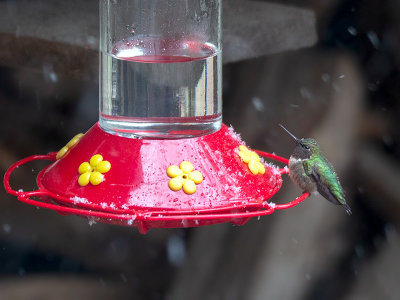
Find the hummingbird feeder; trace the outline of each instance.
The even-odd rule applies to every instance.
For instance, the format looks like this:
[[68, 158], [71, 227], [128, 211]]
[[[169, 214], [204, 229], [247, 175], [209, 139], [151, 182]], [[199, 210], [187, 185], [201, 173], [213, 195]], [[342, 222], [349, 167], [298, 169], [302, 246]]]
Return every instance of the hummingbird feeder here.
[[[8, 169], [4, 178], [4, 185], [8, 193], [17, 196], [20, 201], [36, 206], [54, 210], [63, 215], [78, 215], [95, 221], [128, 226], [137, 226], [141, 234], [152, 228], [194, 227], [225, 222], [241, 225], [253, 217], [271, 214], [276, 210], [291, 208], [309, 196], [307, 192], [290, 203], [278, 205], [268, 201], [282, 187], [281, 175], [289, 172], [287, 168], [280, 168], [265, 162], [261, 156], [287, 164], [287, 159], [268, 153], [249, 149], [234, 130], [222, 123], [221, 74], [222, 67], [221, 48], [221, 0], [158, 1], [154, 0], [100, 0], [100, 106], [99, 121], [84, 134], [75, 135], [60, 151], [42, 155], [36, 155], [20, 160]], [[15, 169], [33, 160], [48, 160], [52, 162], [38, 174], [36, 181], [38, 189], [34, 191], [14, 190], [10, 184], [10, 176]]]

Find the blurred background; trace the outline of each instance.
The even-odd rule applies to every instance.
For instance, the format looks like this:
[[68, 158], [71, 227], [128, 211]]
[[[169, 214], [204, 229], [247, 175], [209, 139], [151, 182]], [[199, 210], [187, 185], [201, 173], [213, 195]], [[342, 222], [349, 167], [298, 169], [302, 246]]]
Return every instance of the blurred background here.
[[[295, 144], [276, 124], [282, 123], [299, 137], [315, 137], [339, 174], [354, 215], [349, 217], [344, 210], [315, 195], [294, 208], [251, 220], [240, 228], [228, 223], [206, 227], [183, 229], [153, 229], [143, 236], [134, 228], [90, 223], [85, 219], [55, 213], [23, 204], [0, 188], [0, 299], [212, 299], [399, 299], [398, 282], [400, 275], [400, 242], [398, 228], [400, 221], [400, 101], [400, 2], [396, 0], [287, 0], [275, 1], [225, 0], [224, 5], [224, 122], [234, 128], [251, 147], [289, 157]], [[2, 176], [9, 166], [23, 157], [57, 151], [76, 133], [88, 130], [98, 119], [98, 1], [24, 0], [0, 0], [0, 172]], [[16, 171], [11, 185], [33, 190], [36, 174], [44, 165], [34, 165]], [[272, 200], [277, 203], [289, 202], [302, 193], [285, 175], [283, 187]]]

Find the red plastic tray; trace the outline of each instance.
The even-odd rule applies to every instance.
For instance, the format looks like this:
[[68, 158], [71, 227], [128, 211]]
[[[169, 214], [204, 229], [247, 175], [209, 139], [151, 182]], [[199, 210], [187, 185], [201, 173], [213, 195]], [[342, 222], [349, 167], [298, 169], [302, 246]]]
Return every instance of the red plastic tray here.
[[[242, 225], [252, 217], [270, 214], [276, 210], [289, 208], [296, 205], [310, 195], [306, 193], [290, 203], [277, 205], [267, 203], [269, 199], [279, 190], [282, 184], [281, 174], [288, 173], [287, 168], [280, 168], [264, 163], [266, 173], [256, 175], [252, 174], [247, 166], [238, 155], [238, 147], [244, 144], [238, 135], [225, 125], [216, 133], [197, 138], [174, 140], [131, 139], [106, 133], [96, 123], [62, 159], [56, 159], [56, 153], [32, 156], [19, 161], [8, 169], [4, 178], [4, 184], [7, 192], [18, 197], [20, 201], [36, 206], [54, 210], [62, 214], [76, 214], [96, 221], [129, 226], [137, 226], [142, 234], [151, 228], [192, 227], [227, 222]], [[188, 195], [181, 190], [173, 192], [168, 186], [169, 178], [165, 172], [170, 165], [178, 165], [183, 161], [190, 161], [196, 170], [200, 171], [204, 178], [194, 194]], [[43, 159], [53, 162], [41, 171], [37, 177], [38, 191], [17, 191], [12, 189], [9, 182], [11, 173], [20, 166], [30, 161]], [[79, 186], [78, 181], [79, 176], [78, 169], [80, 164], [91, 159], [94, 154], [101, 154], [103, 158], [111, 163], [111, 168], [104, 176], [104, 181], [97, 185]], [[260, 155], [287, 164], [287, 159], [271, 154], [255, 150]]]

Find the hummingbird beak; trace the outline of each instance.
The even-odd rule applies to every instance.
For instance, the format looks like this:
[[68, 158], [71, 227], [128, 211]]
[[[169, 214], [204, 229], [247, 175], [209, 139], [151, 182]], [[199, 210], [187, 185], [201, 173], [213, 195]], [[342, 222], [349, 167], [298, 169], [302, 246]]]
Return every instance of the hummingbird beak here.
[[298, 144], [299, 140], [296, 136], [295, 136], [287, 129], [281, 124], [278, 124], [281, 128], [287, 132]]

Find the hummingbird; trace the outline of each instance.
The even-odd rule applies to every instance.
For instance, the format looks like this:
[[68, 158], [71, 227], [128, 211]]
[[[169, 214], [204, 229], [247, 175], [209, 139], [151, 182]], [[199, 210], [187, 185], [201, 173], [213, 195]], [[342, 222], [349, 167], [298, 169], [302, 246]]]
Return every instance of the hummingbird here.
[[330, 202], [338, 205], [342, 205], [348, 214], [351, 215], [351, 210], [345, 199], [344, 192], [337, 175], [332, 165], [325, 157], [321, 151], [320, 147], [314, 138], [302, 138], [300, 139], [295, 136], [287, 129], [283, 125], [279, 124], [279, 126], [289, 134], [296, 141], [296, 146], [292, 154], [289, 159], [289, 175], [292, 181], [301, 188], [304, 192], [313, 193], [317, 192]]

